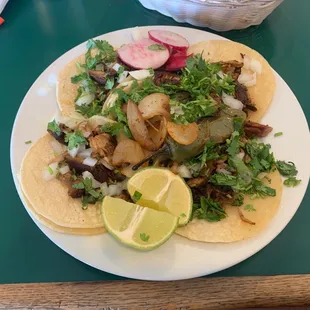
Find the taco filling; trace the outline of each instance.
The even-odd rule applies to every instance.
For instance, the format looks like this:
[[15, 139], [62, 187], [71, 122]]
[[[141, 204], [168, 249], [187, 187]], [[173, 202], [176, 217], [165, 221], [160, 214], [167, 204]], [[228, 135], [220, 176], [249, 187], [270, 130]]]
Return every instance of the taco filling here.
[[[145, 39], [122, 46], [117, 52], [107, 41], [89, 40], [86, 54], [67, 66], [61, 73], [58, 88], [58, 100], [63, 116], [48, 123], [49, 140], [54, 156], [47, 164], [43, 173], [44, 182], [57, 181], [64, 188], [70, 198], [79, 201], [81, 209], [87, 210], [99, 207], [95, 204], [102, 201], [106, 195], [132, 202], [136, 200], [127, 192], [127, 182], [139, 169], [159, 167], [165, 168], [182, 177], [191, 190], [193, 206], [190, 223], [176, 231], [182, 235], [191, 239], [210, 242], [230, 242], [247, 238], [263, 228], [272, 218], [280, 204], [282, 185], [279, 173], [287, 178], [285, 184], [291, 186], [298, 185], [295, 164], [276, 160], [271, 150], [271, 146], [259, 140], [272, 132], [272, 127], [258, 122], [272, 100], [275, 85], [271, 69], [262, 56], [248, 48], [230, 41], [216, 41], [204, 42], [191, 47], [181, 45], [177, 47], [149, 39]], [[269, 83], [263, 96], [261, 87], [265, 87]], [[25, 188], [26, 197], [31, 200]]]

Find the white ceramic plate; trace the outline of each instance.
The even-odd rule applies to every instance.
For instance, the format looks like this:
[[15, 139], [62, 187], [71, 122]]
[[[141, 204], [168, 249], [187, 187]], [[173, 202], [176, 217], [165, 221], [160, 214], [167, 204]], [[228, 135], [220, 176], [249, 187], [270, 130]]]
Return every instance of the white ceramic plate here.
[[[150, 252], [140, 252], [124, 246], [119, 243], [108, 234], [89, 237], [66, 235], [52, 231], [34, 220], [43, 233], [58, 246], [77, 259], [91, 266], [107, 272], [131, 278], [151, 280], [173, 280], [191, 278], [209, 274], [219, 271], [239, 263], [257, 252], [269, 243], [281, 232], [291, 219], [298, 208], [306, 191], [310, 173], [310, 164], [308, 157], [310, 150], [310, 138], [307, 123], [301, 107], [291, 90], [279, 75], [275, 72], [277, 85], [274, 101], [262, 122], [273, 126], [274, 132], [283, 131], [284, 135], [275, 139], [272, 134], [265, 140], [271, 143], [277, 159], [291, 160], [297, 165], [302, 183], [296, 188], [285, 188], [283, 193], [281, 206], [276, 216], [266, 230], [256, 237], [249, 240], [227, 244], [209, 244], [190, 241], [177, 235], [173, 236], [169, 241], [159, 248]], [[53, 117], [57, 108], [55, 91], [57, 76], [62, 67], [72, 59], [85, 52], [85, 42], [69, 51], [58, 59], [45, 70], [34, 83], [23, 100], [15, 120], [11, 142], [11, 165], [15, 183], [26, 210], [31, 214], [20, 192], [19, 184], [17, 176], [23, 157], [30, 146], [24, 143], [29, 140], [34, 141], [45, 133], [47, 124]], [[154, 26], [152, 27], [143, 27], [143, 32], [154, 28], [167, 29], [179, 33], [187, 38], [191, 44], [202, 40], [219, 39], [225, 39], [211, 33], [183, 27]], [[97, 38], [107, 40], [115, 46], [130, 42], [132, 29], [125, 29], [103, 35]]]

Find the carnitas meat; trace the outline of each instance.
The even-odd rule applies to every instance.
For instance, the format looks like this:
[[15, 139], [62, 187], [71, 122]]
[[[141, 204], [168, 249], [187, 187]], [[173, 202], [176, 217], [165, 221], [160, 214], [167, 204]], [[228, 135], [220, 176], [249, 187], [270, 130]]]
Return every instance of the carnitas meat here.
[[111, 135], [104, 133], [91, 137], [90, 137], [89, 141], [90, 145], [93, 150], [95, 155], [97, 154], [98, 155], [103, 158], [106, 157], [112, 156], [115, 148], [116, 146], [116, 141]]
[[249, 138], [260, 137], [264, 137], [268, 135], [272, 130], [273, 128], [267, 125], [265, 125], [250, 121], [246, 121], [244, 125], [244, 129], [245, 135]]
[[241, 73], [241, 70], [243, 66], [243, 63], [235, 60], [231, 60], [233, 61], [221, 61], [220, 63], [222, 70], [225, 74], [227, 74], [229, 73], [235, 81], [236, 81]]

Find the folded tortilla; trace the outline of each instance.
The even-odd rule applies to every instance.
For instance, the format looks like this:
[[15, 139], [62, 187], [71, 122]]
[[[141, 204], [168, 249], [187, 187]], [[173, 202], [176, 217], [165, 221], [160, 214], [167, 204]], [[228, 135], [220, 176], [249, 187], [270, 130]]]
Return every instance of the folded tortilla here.
[[[282, 188], [282, 180], [278, 171], [274, 171], [267, 176], [271, 179], [271, 183], [269, 184], [266, 179], [265, 183], [276, 190], [276, 196], [272, 197], [268, 196], [264, 198], [250, 199], [250, 197], [245, 197], [243, 206], [239, 207], [229, 206], [225, 206], [227, 217], [218, 222], [209, 222], [205, 220], [201, 220], [195, 219], [185, 226], [177, 229], [176, 233], [189, 239], [204, 242], [221, 242], [225, 243], [243, 240], [253, 237], [267, 227], [277, 212], [281, 204]], [[256, 224], [254, 225], [242, 221], [238, 212], [238, 207], [245, 217]], [[248, 211], [243, 208], [250, 203], [254, 207], [256, 211]]]
[[55, 179], [48, 181], [44, 180], [43, 175], [44, 170], [46, 170], [48, 165], [54, 157], [53, 149], [50, 144], [54, 139], [51, 135], [46, 134], [37, 141], [28, 151], [23, 160], [20, 173], [20, 178], [21, 188], [25, 196], [29, 208], [37, 219], [43, 224], [57, 231], [68, 233], [88, 235], [102, 233], [105, 231], [101, 216], [100, 203], [93, 205], [90, 204], [86, 210], [82, 210], [82, 204], [81, 199], [77, 199], [71, 198], [68, 194], [66, 186], [62, 184], [59, 180]]
[[255, 112], [249, 112], [248, 119], [254, 122], [259, 122], [266, 112], [272, 101], [274, 94], [276, 85], [275, 78], [272, 68], [263, 56], [256, 51], [242, 44], [236, 42], [225, 40], [211, 40], [209, 41], [204, 41], [190, 46], [188, 50], [188, 54], [202, 54], [203, 58], [212, 62], [227, 61], [236, 60], [242, 63], [242, 58], [241, 54], [245, 54], [252, 59], [259, 61], [262, 66], [262, 73], [257, 76], [256, 86], [248, 87], [248, 91], [251, 101], [256, 105], [257, 111]]

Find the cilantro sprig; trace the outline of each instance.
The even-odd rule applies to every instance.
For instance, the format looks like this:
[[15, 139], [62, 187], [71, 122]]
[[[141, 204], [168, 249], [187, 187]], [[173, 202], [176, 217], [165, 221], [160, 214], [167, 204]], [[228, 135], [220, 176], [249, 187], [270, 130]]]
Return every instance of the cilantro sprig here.
[[82, 144], [83, 144], [87, 145], [88, 143], [84, 136], [83, 135], [81, 131], [77, 130], [71, 133], [66, 133], [65, 138], [65, 142], [69, 143], [68, 144], [68, 149], [71, 150], [76, 147], [77, 147]]

